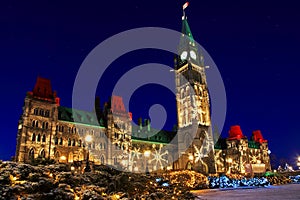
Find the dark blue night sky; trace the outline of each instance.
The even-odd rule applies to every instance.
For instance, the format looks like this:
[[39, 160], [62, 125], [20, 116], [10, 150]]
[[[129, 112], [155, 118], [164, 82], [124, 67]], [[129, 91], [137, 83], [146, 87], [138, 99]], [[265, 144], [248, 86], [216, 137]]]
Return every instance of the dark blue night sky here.
[[[236, 1], [232, 0], [224, 1], [208, 1], [190, 0], [190, 5], [187, 10], [188, 20], [195, 39], [208, 51], [216, 63], [221, 73], [226, 87], [228, 106], [226, 121], [222, 136], [226, 137], [230, 126], [236, 124], [240, 125], [244, 134], [250, 137], [253, 130], [260, 129], [265, 138], [269, 140], [270, 150], [279, 158], [285, 158], [293, 161], [300, 152], [299, 116], [300, 110], [300, 97], [298, 85], [299, 77], [300, 15], [298, 8], [297, 1], [272, 1], [266, 0]], [[92, 49], [105, 39], [122, 31], [134, 28], [152, 26], [181, 30], [182, 0], [147, 1], [143, 0], [117, 1], [65, 1], [46, 3], [42, 1], [11, 1], [0, 3], [0, 41], [1, 77], [0, 81], [2, 113], [0, 117], [1, 126], [0, 159], [9, 159], [14, 155], [18, 122], [26, 92], [32, 90], [38, 75], [52, 80], [52, 89], [57, 90], [62, 105], [70, 107], [73, 85], [78, 70], [84, 59]], [[129, 53], [121, 57], [110, 66], [105, 78], [100, 81], [97, 94], [100, 95], [102, 104], [107, 100], [116, 81], [128, 70], [134, 66], [149, 62], [157, 62], [172, 66], [174, 55], [164, 52], [158, 52], [154, 50], [144, 50]], [[135, 121], [139, 117], [148, 117], [148, 108], [153, 104], [160, 103], [166, 106], [169, 115], [168, 122], [165, 128], [170, 129], [176, 121], [175, 103], [173, 94], [156, 85], [146, 85], [134, 93], [130, 106]], [[157, 95], [163, 92], [166, 96]]]

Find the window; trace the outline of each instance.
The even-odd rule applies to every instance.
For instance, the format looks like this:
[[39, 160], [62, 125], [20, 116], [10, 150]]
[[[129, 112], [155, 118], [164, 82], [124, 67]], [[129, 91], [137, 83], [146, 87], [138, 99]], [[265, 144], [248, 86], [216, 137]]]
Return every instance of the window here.
[[40, 157], [43, 158], [45, 158], [45, 150], [43, 148], [40, 153]]
[[34, 149], [32, 147], [29, 152], [29, 159], [32, 160], [34, 159]]
[[75, 146], [76, 143], [74, 138], [72, 141], [72, 146]]
[[102, 143], [100, 143], [100, 149], [102, 149]]
[[42, 108], [39, 112], [39, 115], [44, 116], [44, 110]]
[[106, 149], [106, 143], [103, 143], [103, 149]]
[[78, 146], [81, 147], [82, 143], [82, 141], [80, 139], [78, 142]]
[[46, 142], [46, 136], [44, 134], [42, 137], [42, 142]]
[[47, 110], [45, 112], [45, 117], [49, 117], [50, 116], [50, 112], [51, 111]]
[[41, 135], [39, 133], [37, 136], [37, 140], [36, 138], [37, 142], [40, 142], [41, 138]]
[[32, 141], [33, 143], [36, 139], [36, 136], [34, 132], [32, 135]]
[[71, 139], [69, 137], [68, 142], [68, 146], [71, 146]]
[[100, 159], [101, 163], [101, 164], [105, 164], [104, 157], [102, 154]]
[[63, 138], [60, 138], [59, 145], [63, 145]]
[[34, 110], [34, 115], [38, 115], [38, 109], [36, 107]]
[[58, 138], [56, 137], [54, 138], [55, 144], [56, 145], [58, 145]]

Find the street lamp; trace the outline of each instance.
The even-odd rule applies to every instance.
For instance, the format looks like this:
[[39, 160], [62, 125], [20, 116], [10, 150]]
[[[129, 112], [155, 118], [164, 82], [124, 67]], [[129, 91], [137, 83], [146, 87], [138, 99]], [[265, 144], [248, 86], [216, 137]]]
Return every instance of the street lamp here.
[[144, 150], [144, 154], [146, 162], [146, 175], [150, 175], [148, 167], [148, 158], [150, 157], [151, 151], [150, 150], [146, 150], [145, 152]]
[[[91, 172], [91, 170], [89, 160], [89, 149], [87, 144], [87, 152], [86, 166], [84, 171], [87, 172]], [[85, 140], [86, 143], [88, 144], [89, 143], [93, 141], [91, 140], [93, 140], [91, 135], [86, 135]]]

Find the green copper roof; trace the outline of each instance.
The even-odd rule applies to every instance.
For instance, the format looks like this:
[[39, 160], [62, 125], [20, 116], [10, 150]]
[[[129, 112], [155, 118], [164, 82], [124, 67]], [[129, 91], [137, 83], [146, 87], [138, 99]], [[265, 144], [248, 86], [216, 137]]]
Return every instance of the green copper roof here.
[[98, 126], [99, 128], [99, 124], [100, 124], [97, 118], [95, 113], [79, 110], [74, 109], [60, 106], [59, 108], [58, 106], [58, 118], [59, 120], [83, 124], [88, 125]]
[[176, 132], [162, 130], [152, 129], [154, 128], [136, 126], [132, 126], [132, 139], [135, 140], [147, 142], [162, 143], [169, 143], [173, 139], [176, 134]]
[[183, 17], [185, 18], [182, 20], [182, 33], [186, 35], [187, 37], [188, 35], [188, 39], [189, 41], [187, 42], [191, 42], [193, 45], [195, 41], [194, 42], [194, 38], [190, 29], [187, 19], [187, 17]]

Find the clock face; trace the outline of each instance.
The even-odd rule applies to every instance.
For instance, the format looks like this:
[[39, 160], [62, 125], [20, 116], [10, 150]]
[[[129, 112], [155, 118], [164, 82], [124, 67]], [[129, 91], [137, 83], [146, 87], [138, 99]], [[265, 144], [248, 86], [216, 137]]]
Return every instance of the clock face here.
[[190, 54], [191, 58], [195, 60], [197, 56], [196, 57], [196, 53], [192, 50], [191, 49]]
[[182, 52], [180, 58], [181, 56], [181, 60], [186, 60], [188, 53], [185, 51]]

